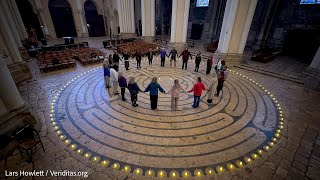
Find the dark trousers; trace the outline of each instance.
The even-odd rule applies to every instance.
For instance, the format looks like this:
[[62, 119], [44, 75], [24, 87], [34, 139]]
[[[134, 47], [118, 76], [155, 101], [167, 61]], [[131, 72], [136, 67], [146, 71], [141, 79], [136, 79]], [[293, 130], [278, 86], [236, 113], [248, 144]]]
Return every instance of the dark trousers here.
[[182, 69], [184, 69], [184, 66], [186, 70], [187, 68], [187, 61], [183, 60]]
[[137, 60], [137, 68], [141, 68], [141, 60]]
[[161, 58], [161, 67], [164, 67], [165, 65], [165, 57], [163, 58]]
[[125, 100], [125, 88], [123, 87], [121, 87], [121, 92], [122, 100]]
[[150, 60], [149, 58], [149, 65], [152, 65], [152, 59], [153, 61], [152, 57]]
[[219, 94], [223, 87], [224, 81], [225, 80], [221, 81], [218, 81], [217, 90], [217, 94], [215, 95], [219, 96]]
[[211, 66], [207, 66], [206, 73], [206, 74], [210, 74], [212, 66], [211, 68]]
[[131, 99], [132, 105], [136, 105], [137, 99], [137, 93], [131, 93]]
[[194, 102], [192, 107], [196, 108], [199, 107], [200, 100], [200, 96], [194, 96]]
[[151, 107], [152, 110], [157, 109], [158, 95], [150, 95]]
[[200, 64], [200, 62], [196, 62], [195, 66], [196, 64], [195, 71], [198, 72]]
[[126, 70], [130, 70], [128, 69], [129, 67], [129, 61], [125, 61], [125, 66]]

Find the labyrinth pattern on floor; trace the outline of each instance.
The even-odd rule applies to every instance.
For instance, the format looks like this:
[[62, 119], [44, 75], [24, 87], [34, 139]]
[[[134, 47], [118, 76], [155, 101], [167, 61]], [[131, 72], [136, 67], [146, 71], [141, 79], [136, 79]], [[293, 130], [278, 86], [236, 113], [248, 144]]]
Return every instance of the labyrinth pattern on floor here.
[[[138, 93], [138, 107], [132, 107], [128, 90], [126, 90], [127, 101], [122, 101], [119, 95], [114, 96], [112, 90], [105, 88], [102, 67], [80, 74], [63, 87], [52, 102], [51, 119], [54, 128], [68, 146], [86, 159], [112, 168], [143, 175], [158, 176], [186, 176], [210, 174], [242, 166], [258, 157], [262, 153], [269, 150], [280, 136], [280, 130], [283, 126], [282, 110], [275, 97], [262, 86], [250, 78], [230, 70], [222, 92], [219, 97], [215, 97], [212, 104], [207, 103], [207, 91], [204, 91], [199, 108], [192, 108], [193, 94], [181, 93], [177, 112], [171, 109], [171, 94], [159, 94], [158, 110], [150, 110], [149, 93]], [[123, 72], [126, 78], [134, 77], [143, 91], [150, 82], [152, 77], [157, 77], [160, 85], [168, 92], [175, 79], [179, 79], [183, 88], [189, 90], [193, 87], [197, 77], [201, 77], [206, 87], [208, 87], [211, 75], [184, 70], [177, 68], [166, 68], [151, 66], [140, 70], [133, 69]]]

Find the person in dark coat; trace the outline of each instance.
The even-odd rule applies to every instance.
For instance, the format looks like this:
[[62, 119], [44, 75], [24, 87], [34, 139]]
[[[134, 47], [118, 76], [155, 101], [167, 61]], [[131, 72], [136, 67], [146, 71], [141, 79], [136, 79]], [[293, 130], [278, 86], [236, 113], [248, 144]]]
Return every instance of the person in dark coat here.
[[170, 52], [168, 56], [172, 55], [171, 56], [170, 61], [170, 68], [172, 65], [172, 60], [174, 63], [174, 67], [176, 67], [176, 58], [178, 55], [178, 53], [176, 49], [175, 48], [174, 46], [173, 48]]
[[182, 69], [185, 69], [183, 68], [187, 69], [187, 63], [189, 59], [189, 56], [191, 60], [192, 58], [191, 54], [188, 50], [188, 48], [184, 48], [186, 49], [181, 53], [179, 57], [183, 56], [182, 57], [183, 62], [182, 66]]
[[212, 68], [213, 62], [213, 55], [211, 54], [207, 61], [207, 65], [206, 74], [210, 74]]
[[136, 51], [136, 53], [134, 55], [135, 59], [136, 57], [137, 65], [137, 69], [139, 69], [140, 68], [141, 70], [141, 63], [142, 55], [140, 51]]
[[165, 90], [157, 83], [157, 79], [158, 78], [154, 77], [151, 82], [145, 90], [144, 92], [149, 92], [150, 90], [150, 97], [151, 105], [151, 109], [153, 110], [157, 109], [158, 97], [158, 91], [163, 92], [161, 93], [165, 93]]
[[119, 78], [118, 80], [119, 86], [121, 90], [122, 101], [126, 101], [125, 94], [125, 88], [127, 88], [127, 81], [125, 77], [124, 77], [122, 73], [119, 73]]
[[227, 78], [227, 72], [228, 74], [227, 66], [225, 66], [223, 70], [219, 72], [218, 77], [218, 83], [216, 92], [216, 96], [218, 97], [221, 90], [222, 90], [224, 83], [224, 82]]
[[114, 67], [116, 71], [119, 71], [119, 64], [120, 60], [121, 60], [119, 55], [117, 51], [116, 49], [113, 55], [113, 59]]
[[123, 58], [125, 62], [125, 66], [126, 70], [129, 70], [129, 57], [130, 57], [128, 52], [125, 51], [122, 56], [122, 60]]
[[147, 51], [146, 55], [149, 61], [149, 65], [152, 65], [153, 55], [154, 55], [156, 54], [152, 51], [151, 47], [148, 52]]
[[199, 51], [196, 56], [195, 59], [195, 70], [193, 71], [198, 72], [199, 71], [199, 67], [202, 59], [201, 54], [201, 52]]
[[133, 107], [137, 107], [139, 105], [135, 102], [137, 102], [138, 93], [143, 91], [139, 88], [139, 87], [137, 83], [135, 82], [135, 78], [133, 77], [132, 76], [129, 80], [128, 85], [129, 93], [130, 91], [132, 105]]

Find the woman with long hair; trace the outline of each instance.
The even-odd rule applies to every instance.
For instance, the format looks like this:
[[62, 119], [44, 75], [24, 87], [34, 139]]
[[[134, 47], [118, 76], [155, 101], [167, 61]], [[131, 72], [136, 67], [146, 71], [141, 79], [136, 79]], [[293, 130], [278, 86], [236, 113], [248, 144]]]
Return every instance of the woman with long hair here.
[[180, 97], [180, 92], [182, 91], [186, 92], [181, 86], [178, 79], [175, 79], [174, 82], [173, 86], [171, 88], [168, 92], [169, 94], [171, 91], [171, 107], [173, 110], [177, 110], [179, 97]]
[[129, 80], [128, 85], [129, 93], [130, 91], [132, 105], [133, 107], [137, 107], [139, 105], [135, 102], [137, 102], [137, 99], [139, 91], [142, 92], [142, 91], [139, 87], [137, 83], [136, 84], [135, 79], [134, 77], [130, 77]]

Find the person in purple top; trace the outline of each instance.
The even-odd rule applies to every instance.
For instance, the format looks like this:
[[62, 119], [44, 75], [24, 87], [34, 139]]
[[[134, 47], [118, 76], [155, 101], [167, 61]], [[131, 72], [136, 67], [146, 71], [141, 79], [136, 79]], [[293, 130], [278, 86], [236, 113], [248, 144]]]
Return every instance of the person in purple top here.
[[167, 54], [164, 48], [162, 48], [160, 52], [159, 51], [161, 62], [161, 67], [164, 67], [165, 65], [165, 59], [167, 55]]
[[122, 73], [119, 73], [119, 78], [118, 80], [121, 91], [122, 101], [126, 101], [125, 94], [125, 88], [127, 88], [127, 81], [125, 77], [124, 77]]

